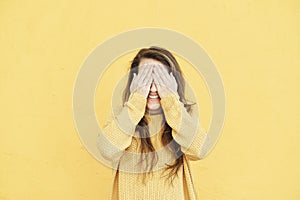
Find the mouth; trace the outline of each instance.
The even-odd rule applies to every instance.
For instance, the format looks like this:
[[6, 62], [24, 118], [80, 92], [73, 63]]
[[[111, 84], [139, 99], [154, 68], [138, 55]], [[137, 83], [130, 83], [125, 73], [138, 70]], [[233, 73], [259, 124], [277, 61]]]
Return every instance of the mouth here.
[[153, 99], [158, 99], [159, 98], [158, 94], [150, 94], [149, 93], [148, 98]]

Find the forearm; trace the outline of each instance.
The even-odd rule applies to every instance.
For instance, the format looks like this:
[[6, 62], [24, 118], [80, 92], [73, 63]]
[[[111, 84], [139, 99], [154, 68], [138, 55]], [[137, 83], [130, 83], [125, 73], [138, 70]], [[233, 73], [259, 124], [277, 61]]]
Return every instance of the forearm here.
[[116, 113], [112, 113], [106, 122], [102, 130], [102, 133], [98, 135], [97, 146], [99, 150], [103, 157], [110, 160], [118, 160], [126, 148], [129, 147], [132, 141], [132, 136], [134, 135], [136, 126], [139, 122], [142, 117], [143, 117], [146, 103], [146, 99], [137, 93], [133, 93], [129, 98], [129, 99], [122, 108], [120, 112]]
[[187, 111], [182, 102], [180, 102], [178, 96], [172, 93], [161, 99], [161, 104], [164, 111], [165, 117], [168, 124], [172, 129], [172, 134], [175, 141], [181, 146], [181, 150], [186, 154], [189, 159], [195, 160], [200, 159], [200, 153], [207, 134], [206, 132], [199, 124], [198, 118], [194, 116], [192, 117]]

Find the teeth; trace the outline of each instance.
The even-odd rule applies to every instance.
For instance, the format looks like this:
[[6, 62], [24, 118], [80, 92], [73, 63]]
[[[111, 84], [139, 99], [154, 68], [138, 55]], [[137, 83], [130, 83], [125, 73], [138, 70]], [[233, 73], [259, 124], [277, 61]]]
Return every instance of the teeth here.
[[154, 98], [158, 98], [158, 95], [153, 96], [155, 95], [149, 95], [149, 98], [154, 99]]

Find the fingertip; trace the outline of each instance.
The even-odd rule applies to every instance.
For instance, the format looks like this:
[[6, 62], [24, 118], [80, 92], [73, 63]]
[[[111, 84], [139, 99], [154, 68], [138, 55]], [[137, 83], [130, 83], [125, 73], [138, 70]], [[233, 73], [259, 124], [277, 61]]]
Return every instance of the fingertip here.
[[173, 72], [171, 72], [171, 75], [174, 79], [175, 77], [175, 75], [174, 77]]
[[153, 77], [156, 77], [158, 75], [154, 72], [152, 73]]

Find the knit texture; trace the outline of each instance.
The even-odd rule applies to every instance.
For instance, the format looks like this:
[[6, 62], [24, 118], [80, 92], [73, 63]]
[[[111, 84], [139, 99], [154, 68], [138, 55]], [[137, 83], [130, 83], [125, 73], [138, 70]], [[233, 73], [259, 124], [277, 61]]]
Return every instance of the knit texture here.
[[199, 160], [201, 149], [208, 133], [198, 125], [198, 119], [186, 111], [183, 104], [178, 100], [178, 96], [172, 93], [161, 99], [161, 105], [163, 110], [163, 114], [153, 115], [146, 115], [151, 141], [158, 154], [159, 163], [163, 166], [170, 161], [174, 161], [175, 159], [171, 151], [164, 147], [161, 142], [162, 130], [162, 122], [165, 120], [172, 129], [172, 134], [174, 139], [181, 147], [181, 149], [184, 153], [183, 166], [178, 170], [178, 175], [171, 184], [167, 177], [164, 167], [158, 167], [153, 169], [152, 173], [146, 175], [146, 180], [143, 184], [144, 173], [132, 173], [139, 172], [140, 168], [136, 168], [140, 160], [141, 154], [139, 153], [140, 141], [136, 132], [135, 128], [143, 116], [146, 104], [146, 99], [141, 95], [137, 93], [130, 94], [128, 102], [118, 112], [116, 110], [111, 117], [109, 117], [103, 129], [106, 140], [98, 136], [97, 146], [101, 154], [115, 166], [113, 172], [113, 186], [111, 195], [111, 199], [118, 200], [195, 200], [196, 196], [193, 185], [190, 167], [189, 160]]

